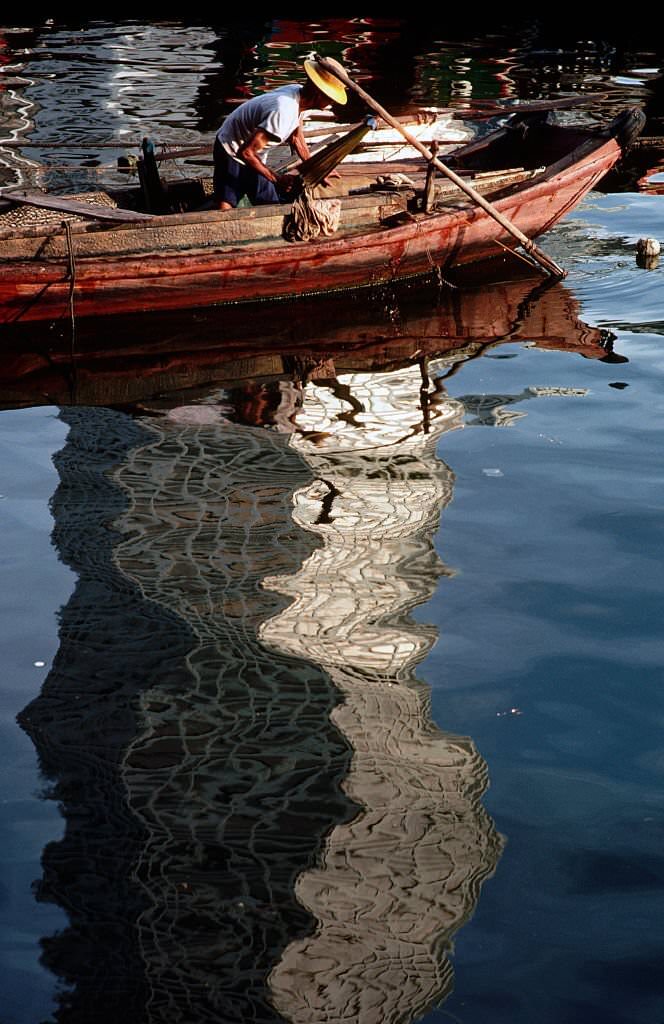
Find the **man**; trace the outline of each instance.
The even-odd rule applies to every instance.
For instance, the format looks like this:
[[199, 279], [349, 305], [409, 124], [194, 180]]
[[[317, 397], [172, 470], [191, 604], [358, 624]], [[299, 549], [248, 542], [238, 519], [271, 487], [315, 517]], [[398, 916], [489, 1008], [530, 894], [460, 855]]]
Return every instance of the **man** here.
[[287, 142], [302, 161], [308, 159], [310, 153], [304, 138], [301, 121], [305, 111], [329, 107], [333, 103], [346, 104], [346, 91], [340, 80], [310, 59], [303, 63], [307, 78], [304, 85], [287, 85], [253, 98], [243, 103], [226, 118], [216, 137], [214, 149], [214, 195], [216, 208], [224, 210], [234, 209], [245, 194], [253, 205], [285, 202], [294, 189], [298, 178], [292, 174], [277, 174], [265, 164], [262, 155], [268, 144]]

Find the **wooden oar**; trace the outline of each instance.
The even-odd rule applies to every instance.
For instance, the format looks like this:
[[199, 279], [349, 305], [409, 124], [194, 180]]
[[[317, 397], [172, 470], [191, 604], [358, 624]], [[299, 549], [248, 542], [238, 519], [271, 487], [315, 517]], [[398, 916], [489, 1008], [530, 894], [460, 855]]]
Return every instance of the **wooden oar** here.
[[332, 58], [317, 56], [317, 62], [326, 70], [334, 75], [346, 86], [358, 95], [389, 124], [400, 132], [406, 140], [443, 174], [452, 181], [480, 207], [503, 227], [546, 272], [557, 278], [564, 278], [567, 273], [543, 252], [517, 227], [512, 223], [462, 178], [444, 164], [439, 159], [363, 89], [350, 78], [342, 66]]
[[470, 101], [470, 105], [465, 101], [457, 101], [458, 105], [451, 110], [452, 114], [457, 114], [467, 119], [487, 119], [500, 115], [555, 110], [561, 110], [597, 104], [607, 99], [609, 94], [600, 92], [548, 99], [525, 101], [503, 100], [476, 100]]
[[15, 190], [2, 193], [0, 199], [15, 203], [22, 204], [72, 213], [84, 217], [118, 222], [143, 221], [153, 219], [150, 215], [134, 211], [105, 206], [98, 203], [81, 201], [74, 199], [21, 190]]

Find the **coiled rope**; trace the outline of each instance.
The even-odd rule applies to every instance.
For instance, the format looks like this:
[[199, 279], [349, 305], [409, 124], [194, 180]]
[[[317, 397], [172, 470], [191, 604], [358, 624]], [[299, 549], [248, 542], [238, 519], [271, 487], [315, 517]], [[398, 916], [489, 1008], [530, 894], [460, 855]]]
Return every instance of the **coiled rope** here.
[[283, 234], [287, 241], [309, 241], [322, 235], [331, 236], [339, 228], [341, 209], [341, 203], [339, 199], [318, 199], [313, 197], [311, 189], [305, 187], [301, 193], [292, 204], [291, 211], [285, 219]]

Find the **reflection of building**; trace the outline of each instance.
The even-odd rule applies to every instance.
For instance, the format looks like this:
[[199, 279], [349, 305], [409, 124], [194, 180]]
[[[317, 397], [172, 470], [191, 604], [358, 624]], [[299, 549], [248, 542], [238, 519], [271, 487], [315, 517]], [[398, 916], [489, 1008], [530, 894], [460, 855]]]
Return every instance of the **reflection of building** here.
[[449, 992], [452, 973], [446, 954], [451, 936], [473, 911], [482, 880], [493, 870], [501, 845], [479, 800], [486, 784], [486, 769], [470, 739], [443, 734], [430, 719], [428, 688], [416, 681], [413, 670], [435, 640], [436, 630], [411, 621], [407, 613], [432, 595], [443, 569], [431, 542], [441, 509], [452, 498], [452, 474], [435, 456], [435, 441], [440, 432], [460, 425], [464, 407], [424, 388], [418, 367], [386, 374], [352, 374], [307, 388], [292, 442], [314, 471], [315, 482], [295, 493], [294, 519], [323, 540], [294, 576], [272, 576], [265, 584], [293, 597], [293, 603], [261, 627], [260, 636], [277, 650], [305, 654], [326, 668], [345, 699], [332, 716], [351, 746], [354, 755], [343, 789], [362, 809], [351, 822], [337, 825], [328, 837], [322, 862], [299, 878], [296, 894], [319, 922], [315, 935], [292, 942], [270, 976], [274, 1003], [286, 1019], [297, 1023], [411, 1021]]
[[[442, 735], [429, 718], [427, 689], [413, 678], [413, 669], [435, 640], [435, 629], [412, 623], [407, 613], [430, 596], [443, 569], [430, 537], [451, 494], [452, 474], [433, 454], [440, 431], [459, 424], [462, 407], [424, 385], [423, 366], [384, 374], [357, 373], [300, 388], [285, 380], [274, 386], [275, 402], [249, 388], [232, 393], [223, 409], [213, 395], [200, 404], [140, 424], [110, 409], [67, 411], [71, 432], [57, 465], [62, 479], [54, 500], [55, 544], [80, 579], [62, 615], [59, 653], [40, 696], [21, 713], [67, 822], [64, 839], [45, 848], [39, 895], [66, 908], [70, 927], [43, 940], [45, 964], [66, 984], [55, 1016], [59, 1024], [185, 1021], [189, 1024], [302, 1019], [291, 985], [311, 999], [313, 978], [324, 992], [320, 1019], [331, 1019], [356, 984], [383, 1010], [385, 1020], [407, 1020], [450, 987], [444, 944], [474, 908], [480, 882], [494, 866], [499, 843], [479, 802], [487, 774], [470, 740]], [[233, 407], [246, 419], [273, 424], [273, 430], [227, 422]], [[315, 957], [322, 947], [336, 967], [322, 979]], [[392, 970], [387, 984], [375, 974], [375, 956]]]
[[114, 564], [112, 550], [118, 538], [105, 524], [125, 510], [126, 498], [108, 479], [109, 470], [133, 448], [150, 438], [127, 417], [112, 412], [71, 409], [62, 415], [71, 428], [66, 445], [54, 460], [61, 479], [51, 505], [55, 522], [53, 541], [61, 557], [78, 575], [77, 587], [60, 616], [60, 648], [40, 694], [19, 716], [20, 724], [31, 737], [39, 754], [40, 768], [50, 784], [47, 796], [58, 801], [65, 820], [64, 838], [44, 848], [43, 875], [36, 890], [38, 899], [56, 902], [69, 915], [69, 928], [43, 939], [43, 961], [65, 987], [58, 994], [58, 1024], [115, 1024], [120, 1019], [139, 1021], [147, 996], [134, 923], [145, 902], [131, 875], [145, 840], [145, 829], [128, 808], [120, 771], [128, 741], [140, 727], [136, 698], [150, 678], [178, 670], [192, 640], [185, 622], [145, 598]]
[[[309, 661], [267, 650], [255, 637], [261, 622], [284, 607], [284, 599], [259, 585], [267, 572], [293, 573], [312, 549], [312, 538], [294, 524], [290, 513], [293, 490], [311, 479], [306, 466], [281, 434], [214, 424], [195, 427], [165, 421], [159, 429], [141, 429], [123, 414], [87, 409], [67, 412], [72, 431], [58, 461], [61, 483], [54, 500], [55, 544], [80, 577], [75, 594], [61, 614], [60, 651], [39, 698], [23, 711], [20, 721], [33, 739], [67, 823], [64, 839], [45, 848], [40, 896], [57, 902], [69, 913], [69, 928], [44, 940], [44, 961], [66, 985], [56, 1016], [59, 1024], [166, 1022], [276, 1021], [265, 979], [284, 946], [313, 927], [309, 913], [294, 898], [294, 879], [315, 865], [324, 834], [356, 811], [339, 787], [350, 759], [347, 743], [329, 717], [339, 696], [326, 672]], [[121, 535], [108, 530], [108, 520], [116, 519]]]
[[458, 396], [458, 400], [472, 419], [468, 419], [468, 425], [473, 426], [507, 427], [512, 425], [515, 421], [526, 416], [526, 412], [513, 410], [511, 406], [542, 397], [586, 397], [589, 389], [565, 387], [528, 387], [516, 394], [484, 394]]
[[150, 1021], [171, 1021], [185, 1011], [187, 1021], [272, 1019], [265, 983], [267, 972], [289, 939], [310, 929], [310, 917], [294, 900], [294, 880], [315, 861], [322, 838], [334, 822], [352, 815], [351, 803], [338, 789], [349, 759], [347, 745], [329, 718], [338, 696], [327, 674], [311, 661], [268, 651], [255, 637], [262, 621], [283, 606], [283, 600], [259, 586], [268, 570], [294, 572], [311, 549], [308, 537], [294, 525], [288, 513], [293, 489], [309, 478], [304, 465], [278, 433], [213, 424], [199, 426], [165, 422], [154, 444], [136, 452], [115, 477], [132, 502], [121, 526], [128, 534], [114, 556], [126, 575], [136, 580], [147, 597], [180, 614], [197, 638], [187, 656], [186, 687], [180, 677], [155, 679], [141, 698], [142, 728], [127, 750], [123, 771], [128, 803], [150, 836], [135, 869], [148, 903], [136, 926], [151, 994]]

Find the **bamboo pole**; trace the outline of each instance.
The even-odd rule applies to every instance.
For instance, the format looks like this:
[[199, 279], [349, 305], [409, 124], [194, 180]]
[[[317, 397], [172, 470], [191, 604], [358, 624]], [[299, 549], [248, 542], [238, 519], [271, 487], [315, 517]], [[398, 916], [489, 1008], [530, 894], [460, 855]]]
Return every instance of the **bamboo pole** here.
[[332, 58], [317, 56], [317, 61], [320, 66], [337, 77], [343, 84], [354, 92], [389, 124], [400, 132], [406, 140], [443, 174], [451, 180], [479, 206], [517, 240], [530, 257], [552, 276], [560, 279], [566, 277], [567, 272], [544, 253], [517, 227], [513, 224], [462, 178], [444, 164], [424, 145], [360, 86], [350, 78], [341, 64]]

